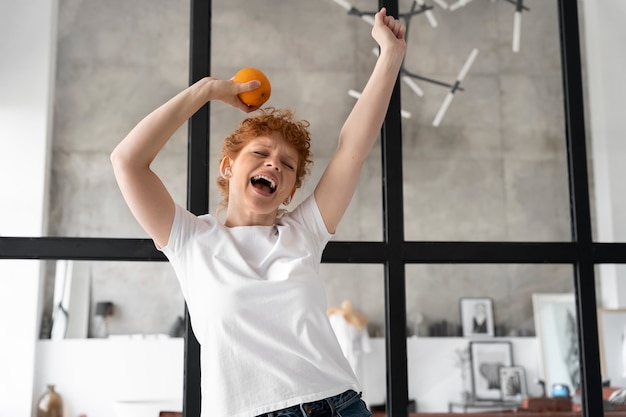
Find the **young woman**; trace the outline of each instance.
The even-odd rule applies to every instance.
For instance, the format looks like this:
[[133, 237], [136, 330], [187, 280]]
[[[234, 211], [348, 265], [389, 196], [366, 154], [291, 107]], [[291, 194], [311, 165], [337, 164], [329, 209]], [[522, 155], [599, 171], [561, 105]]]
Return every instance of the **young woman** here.
[[294, 120], [291, 111], [268, 108], [247, 119], [225, 140], [218, 184], [224, 194], [225, 217], [223, 221], [210, 214], [195, 216], [176, 203], [149, 165], [177, 129], [209, 100], [219, 100], [249, 113], [259, 109], [248, 107], [239, 100], [237, 94], [258, 88], [258, 81], [238, 84], [231, 81], [207, 77], [190, 86], [144, 118], [113, 151], [111, 158], [118, 184], [133, 215], [167, 257], [174, 268], [190, 313], [192, 328], [201, 345], [202, 391], [202, 415], [222, 417], [285, 416], [330, 416], [353, 417], [371, 415], [359, 395], [359, 382], [342, 352], [326, 315], [325, 293], [318, 276], [322, 251], [334, 233], [354, 193], [363, 163], [379, 134], [406, 48], [405, 27], [382, 8], [376, 15], [372, 35], [380, 47], [380, 53], [370, 78], [340, 132], [338, 148], [313, 193], [292, 211], [283, 213], [280, 205], [289, 204], [310, 163], [308, 122]]

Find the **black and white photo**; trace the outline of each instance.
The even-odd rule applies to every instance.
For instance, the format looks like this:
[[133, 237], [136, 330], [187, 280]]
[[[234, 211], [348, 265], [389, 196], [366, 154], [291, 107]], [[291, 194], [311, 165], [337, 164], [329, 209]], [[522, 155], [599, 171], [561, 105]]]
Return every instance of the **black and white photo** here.
[[494, 325], [493, 302], [490, 298], [461, 298], [460, 303], [461, 317], [463, 333], [463, 337], [476, 336], [494, 336]]
[[500, 381], [502, 400], [507, 401], [519, 401], [527, 395], [525, 372], [524, 368], [520, 366], [514, 366], [506, 367], [500, 367]]
[[504, 341], [500, 342], [490, 341], [474, 341], [470, 343], [470, 353], [473, 395], [474, 400], [479, 401], [484, 400], [489, 401], [502, 400], [500, 373], [501, 368], [513, 366], [512, 346], [511, 342]]

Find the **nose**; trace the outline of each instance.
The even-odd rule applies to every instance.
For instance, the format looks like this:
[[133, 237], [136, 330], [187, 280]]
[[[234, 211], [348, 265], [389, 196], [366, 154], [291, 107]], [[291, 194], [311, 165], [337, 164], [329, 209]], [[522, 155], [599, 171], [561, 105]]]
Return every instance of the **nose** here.
[[266, 166], [274, 169], [277, 171], [281, 170], [280, 169], [280, 164], [279, 164], [271, 158], [265, 162], [265, 164]]

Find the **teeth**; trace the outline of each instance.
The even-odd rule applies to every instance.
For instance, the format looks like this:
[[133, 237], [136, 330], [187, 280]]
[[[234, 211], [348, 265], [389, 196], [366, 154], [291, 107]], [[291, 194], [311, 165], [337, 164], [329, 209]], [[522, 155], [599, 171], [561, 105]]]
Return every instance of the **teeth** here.
[[266, 181], [270, 184], [270, 187], [273, 191], [276, 187], [276, 185], [273, 179], [269, 177], [262, 175], [258, 175], [253, 178], [254, 180], [258, 180], [262, 179]]

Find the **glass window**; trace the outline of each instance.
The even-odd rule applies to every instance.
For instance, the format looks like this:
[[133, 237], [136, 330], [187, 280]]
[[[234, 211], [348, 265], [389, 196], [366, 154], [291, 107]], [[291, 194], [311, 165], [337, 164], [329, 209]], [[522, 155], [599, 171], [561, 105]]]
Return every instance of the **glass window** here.
[[45, 339], [119, 338], [156, 339], [171, 337], [183, 337], [182, 320], [184, 316], [184, 300], [171, 265], [166, 262], [100, 262], [59, 260], [45, 262], [45, 275], [42, 307], [43, 311], [40, 338]]
[[582, 59], [584, 72], [586, 114], [585, 118], [588, 143], [590, 189], [593, 203], [592, 209], [595, 216], [593, 224], [594, 239], [601, 242], [626, 242], [625, 224], [626, 203], [622, 181], [624, 174], [623, 162], [624, 155], [623, 138], [626, 132], [623, 122], [623, 109], [626, 88], [620, 80], [620, 73], [614, 68], [622, 68], [626, 63], [626, 59], [622, 53], [618, 41], [626, 35], [626, 28], [613, 17], [626, 13], [625, 4], [618, 2], [602, 5], [591, 2], [582, 2], [579, 7], [581, 34]]
[[[600, 355], [603, 380], [608, 381], [612, 392], [617, 391], [620, 387], [624, 387], [626, 383], [626, 363], [624, 363], [624, 335], [626, 331], [626, 308], [600, 308], [598, 311]], [[614, 404], [618, 400], [614, 397]]]
[[184, 301], [171, 266], [166, 262], [101, 262], [60, 260], [44, 262], [43, 304], [39, 339], [36, 343], [33, 388], [37, 396], [49, 384], [54, 384], [56, 390], [62, 397], [65, 409], [73, 415], [82, 412], [100, 410], [107, 415], [141, 415], [158, 407], [162, 410], [182, 411], [184, 364]]
[[[213, 36], [211, 54], [212, 76], [229, 79], [242, 67], [255, 67], [261, 69], [268, 77], [272, 86], [271, 96], [265, 106], [293, 109], [297, 118], [310, 121], [311, 145], [314, 161], [310, 175], [287, 208], [293, 207], [312, 192], [323, 171], [337, 147], [339, 132], [355, 101], [350, 91], [361, 91], [377, 58], [371, 52], [376, 43], [370, 35], [371, 27], [367, 22], [347, 14], [347, 10], [332, 2], [284, 2], [267, 14], [267, 3], [240, 1], [212, 1], [213, 15], [221, 18], [213, 20], [212, 32]], [[382, 240], [382, 213], [380, 151], [376, 144], [363, 169], [358, 189], [337, 232], [335, 240]], [[214, 184], [219, 173], [222, 141], [246, 115], [219, 102], [211, 105], [211, 135], [210, 208], [214, 213], [222, 198]], [[250, 34], [263, 34], [263, 36], [242, 36], [241, 27], [231, 22], [246, 20], [245, 33]], [[372, 7], [377, 7], [373, 2], [363, 2]]]
[[[59, 6], [57, 64], [54, 91], [54, 118], [51, 144], [48, 236], [93, 237], [142, 237], [146, 236], [132, 216], [122, 198], [114, 178], [109, 157], [112, 150], [143, 117], [188, 85], [189, 5], [174, 3], [149, 8], [140, 2], [111, 5], [94, 2], [82, 2], [76, 6], [62, 1]], [[186, 192], [186, 128], [182, 127], [156, 159], [154, 166], [176, 200], [184, 205]]]
[[[461, 412], [519, 408], [522, 396], [538, 397], [542, 395], [542, 386], [536, 381], [543, 380], [548, 396], [557, 384], [565, 384], [571, 394], [577, 388], [580, 377], [573, 271], [571, 265], [547, 265], [525, 264], [503, 265], [407, 265], [406, 292], [407, 301], [409, 397], [417, 399], [419, 412]], [[512, 387], [511, 377], [520, 384]]]
[[[405, 231], [407, 240], [467, 241], [571, 241], [567, 165], [564, 129], [563, 100], [557, 7], [555, 0], [536, 3], [521, 13], [520, 42], [517, 52], [513, 48], [515, 6], [506, 2], [475, 2], [448, 12], [436, 6], [431, 12], [438, 23], [434, 29], [422, 15], [412, 16], [405, 65], [408, 71], [438, 83], [408, 77], [422, 88], [423, 96], [417, 95], [405, 77], [402, 86], [402, 106], [412, 117], [403, 119], [403, 146]], [[452, 100], [442, 116], [440, 112], [457, 80], [461, 86], [450, 96]]]

